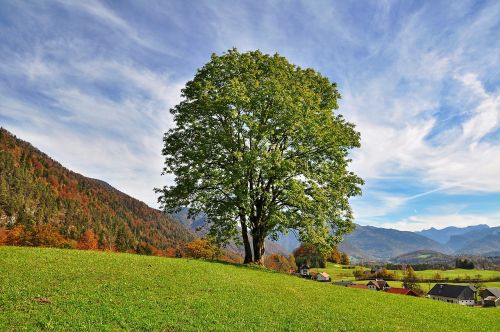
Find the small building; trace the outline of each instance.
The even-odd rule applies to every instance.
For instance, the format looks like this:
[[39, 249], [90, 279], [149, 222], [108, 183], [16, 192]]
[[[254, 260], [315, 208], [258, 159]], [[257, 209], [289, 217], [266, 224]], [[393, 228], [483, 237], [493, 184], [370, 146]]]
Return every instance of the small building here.
[[310, 267], [306, 264], [299, 266], [299, 274], [303, 277], [310, 277]]
[[404, 295], [413, 296], [420, 296], [412, 290], [411, 289], [401, 288], [396, 288], [392, 287], [386, 290], [387, 294], [388, 293]]
[[484, 307], [500, 307], [500, 297], [489, 296], [487, 297], [482, 299], [482, 303]]
[[373, 280], [370, 280], [367, 284], [368, 289], [373, 290], [378, 290], [376, 291], [385, 290], [391, 287], [389, 285], [385, 280], [381, 279], [377, 279]]
[[430, 290], [427, 296], [432, 299], [450, 303], [454, 303], [463, 305], [472, 306], [475, 304], [475, 298], [476, 290], [474, 287], [467, 285], [456, 285], [444, 284], [438, 283]]
[[481, 290], [479, 295], [481, 298], [481, 304], [486, 307], [500, 307], [500, 289], [494, 288], [487, 288], [483, 290]]
[[323, 272], [316, 274], [316, 281], [327, 282], [331, 281], [331, 279], [328, 273], [324, 272]]
[[368, 289], [367, 285], [359, 284], [353, 284], [346, 286], [350, 288], [364, 289]]

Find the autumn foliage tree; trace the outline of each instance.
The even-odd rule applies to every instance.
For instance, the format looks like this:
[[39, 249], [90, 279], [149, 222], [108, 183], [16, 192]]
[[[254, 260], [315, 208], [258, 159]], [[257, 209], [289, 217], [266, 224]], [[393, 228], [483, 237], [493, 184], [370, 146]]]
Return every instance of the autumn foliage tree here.
[[353, 228], [353, 217], [348, 198], [360, 194], [363, 181], [348, 169], [350, 149], [360, 146], [360, 136], [352, 124], [336, 113], [340, 96], [335, 83], [312, 69], [304, 69], [289, 63], [287, 59], [277, 54], [270, 56], [257, 51], [241, 53], [233, 49], [220, 56], [213, 54], [210, 61], [200, 69], [182, 91], [183, 100], [171, 110], [176, 125], [165, 134], [163, 153], [165, 160], [164, 173], [175, 175], [175, 183], [157, 190], [162, 208], [169, 212], [178, 212], [182, 206], [189, 208], [190, 217], [205, 212], [210, 228], [210, 234], [220, 243], [242, 238], [245, 251], [245, 262], [263, 263], [265, 239], [293, 230], [297, 231], [301, 241], [316, 245], [324, 253], [341, 240], [343, 235]]
[[221, 254], [220, 248], [212, 243], [206, 239], [196, 239], [186, 244], [185, 248], [185, 252], [186, 256], [194, 258], [198, 258], [210, 260], [214, 260], [218, 258]]
[[326, 265], [326, 259], [324, 255], [315, 245], [311, 244], [302, 244], [294, 250], [293, 255], [298, 266], [305, 264], [309, 265], [311, 267], [319, 267], [324, 268]]
[[94, 250], [98, 248], [98, 241], [93, 231], [92, 230], [89, 230], [85, 231], [77, 246], [78, 249], [87, 250]]
[[402, 280], [404, 288], [413, 290], [416, 294], [421, 295], [423, 294], [423, 291], [419, 283], [419, 279], [416, 273], [412, 267], [413, 266], [409, 266], [405, 269]]
[[341, 260], [340, 264], [347, 265], [351, 264], [350, 263], [350, 260], [348, 254], [344, 252], [342, 252], [341, 256]]
[[296, 267], [294, 256], [290, 254], [289, 258], [282, 255], [276, 254], [271, 254], [273, 255], [266, 256], [264, 260], [264, 266], [270, 269], [280, 272], [286, 272], [286, 273], [297, 270], [297, 265]]

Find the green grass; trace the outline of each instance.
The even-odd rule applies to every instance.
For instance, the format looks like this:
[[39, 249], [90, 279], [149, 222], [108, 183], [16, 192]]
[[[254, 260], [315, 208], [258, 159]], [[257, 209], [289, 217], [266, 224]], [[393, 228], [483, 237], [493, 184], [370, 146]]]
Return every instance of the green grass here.
[[[480, 275], [482, 279], [500, 278], [500, 271], [486, 270], [480, 270], [474, 269], [470, 270], [462, 269], [455, 269], [451, 270], [433, 270], [415, 271], [418, 277], [428, 279], [432, 278], [437, 272], [444, 278], [449, 278], [451, 282], [455, 278], [464, 278], [466, 275], [474, 279], [476, 275]], [[331, 263], [327, 263], [327, 267], [323, 268], [313, 269], [313, 271], [321, 272], [325, 271], [330, 274], [333, 281], [342, 280], [354, 280], [352, 273], [354, 269], [345, 269], [342, 265]], [[390, 270], [398, 277], [402, 277], [402, 272], [398, 270]], [[489, 282], [487, 284], [495, 284], [498, 282]]]
[[[36, 330], [81, 331], [96, 330], [191, 331], [421, 331], [494, 331], [500, 326], [500, 312], [495, 309], [471, 308], [430, 300], [335, 286], [259, 269], [212, 262], [122, 254], [37, 248], [0, 247], [0, 331], [21, 330]], [[50, 303], [42, 304], [36, 298], [47, 298]]]
[[[419, 283], [421, 287], [421, 289], [427, 293], [429, 290], [433, 288], [436, 283], [432, 283], [422, 282], [423, 283]], [[403, 288], [403, 282], [401, 281], [388, 281], [388, 283], [391, 287], [402, 288]], [[485, 288], [486, 287], [500, 288], [500, 282], [488, 282], [484, 283]], [[367, 284], [368, 280], [359, 280], [357, 281], [353, 280], [353, 283], [358, 284]], [[443, 282], [448, 284], [463, 285], [470, 285], [467, 283], [463, 283]]]
[[354, 280], [354, 278], [353, 273], [354, 269], [348, 268], [345, 266], [338, 264], [327, 262], [327, 266], [324, 268], [315, 268], [311, 269], [312, 271], [319, 272], [327, 272], [330, 276], [332, 279], [332, 281], [338, 281], [342, 280], [346, 281], [350, 280]]

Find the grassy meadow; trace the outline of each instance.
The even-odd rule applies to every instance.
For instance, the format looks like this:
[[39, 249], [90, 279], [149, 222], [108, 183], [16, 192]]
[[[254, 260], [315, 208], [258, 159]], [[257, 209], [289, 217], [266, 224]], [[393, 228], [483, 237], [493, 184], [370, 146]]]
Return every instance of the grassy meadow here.
[[320, 283], [262, 269], [205, 261], [86, 251], [38, 248], [0, 247], [0, 331], [35, 330], [92, 330], [109, 331], [113, 330], [176, 331], [351, 331], [405, 331], [412, 330], [445, 331], [492, 331], [500, 327], [500, 316], [495, 309], [471, 308], [429, 300], [334, 286], [328, 283]]
[[[478, 270], [454, 269], [445, 271], [439, 270], [433, 270], [415, 271], [420, 278], [431, 278], [438, 272], [443, 278], [448, 277], [451, 281], [442, 281], [447, 283], [463, 285], [468, 283], [455, 283], [451, 280], [458, 277], [461, 278], [469, 275], [472, 278], [479, 274], [483, 279], [500, 278], [500, 271], [484, 270]], [[366, 284], [367, 280], [362, 280], [356, 281], [352, 274], [354, 270], [345, 266], [328, 262], [326, 268], [316, 268], [311, 270], [318, 272], [327, 272], [331, 277], [333, 281], [352, 281], [356, 284]], [[421, 282], [420, 284], [423, 291], [428, 292], [436, 283]], [[493, 287], [500, 288], [500, 281], [494, 281], [492, 282], [485, 282], [483, 283], [485, 287]], [[392, 287], [400, 287], [401, 289], [403, 283], [400, 281], [389, 281], [389, 285]], [[389, 270], [399, 277], [402, 277], [402, 272], [398, 270]]]

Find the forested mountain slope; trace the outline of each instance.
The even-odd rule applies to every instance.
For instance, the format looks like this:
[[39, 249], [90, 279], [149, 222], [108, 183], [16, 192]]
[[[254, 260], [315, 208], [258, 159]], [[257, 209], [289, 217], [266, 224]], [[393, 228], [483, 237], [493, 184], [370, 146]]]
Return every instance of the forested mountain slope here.
[[119, 191], [102, 181], [88, 178], [67, 169], [28, 143], [17, 138], [1, 127], [0, 132], [0, 242], [21, 245], [38, 245], [74, 247], [85, 235], [96, 238], [98, 248], [149, 254], [167, 250], [171, 252], [184, 243], [193, 239], [194, 235], [179, 223], [141, 202]]

